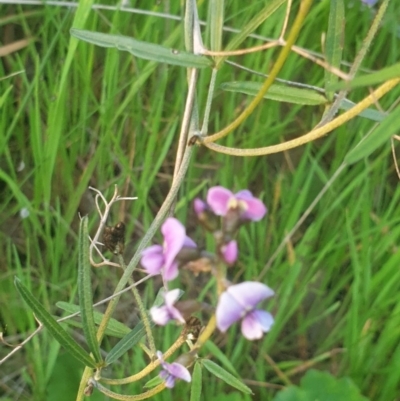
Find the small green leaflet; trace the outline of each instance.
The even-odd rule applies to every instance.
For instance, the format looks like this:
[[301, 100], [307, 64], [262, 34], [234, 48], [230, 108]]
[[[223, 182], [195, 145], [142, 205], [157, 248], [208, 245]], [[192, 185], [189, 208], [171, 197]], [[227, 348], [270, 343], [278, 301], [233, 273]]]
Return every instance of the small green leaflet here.
[[103, 47], [115, 48], [123, 51], [127, 51], [137, 57], [148, 60], [191, 68], [202, 68], [213, 66], [213, 61], [207, 57], [165, 47], [165, 46], [137, 40], [130, 37], [89, 31], [85, 30], [71, 29], [71, 35], [84, 41]]
[[211, 373], [215, 376], [219, 378], [231, 386], [247, 394], [253, 394], [252, 390], [248, 387], [241, 381], [230, 373], [212, 361], [206, 359], [202, 359], [201, 364]]

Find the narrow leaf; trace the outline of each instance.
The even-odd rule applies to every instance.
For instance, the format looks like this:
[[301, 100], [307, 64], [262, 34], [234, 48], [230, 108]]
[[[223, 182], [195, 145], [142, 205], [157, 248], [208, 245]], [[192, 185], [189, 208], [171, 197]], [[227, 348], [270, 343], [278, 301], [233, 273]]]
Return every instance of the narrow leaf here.
[[331, 88], [332, 90], [341, 89], [349, 89], [358, 87], [369, 86], [381, 83], [391, 79], [400, 77], [400, 62], [389, 67], [384, 68], [379, 71], [366, 75], [354, 78], [352, 81], [347, 82], [343, 82], [339, 84], [335, 85]]
[[[139, 322], [134, 329], [127, 334], [113, 347], [106, 357], [105, 361], [107, 365], [111, 364], [119, 358], [126, 352], [139, 342], [142, 337], [146, 334], [145, 328], [143, 322]], [[153, 328], [154, 323], [150, 320], [150, 324]]]
[[209, 5], [208, 15], [210, 31], [210, 49], [213, 51], [221, 51], [222, 45], [222, 38], [224, 19], [224, 12], [225, 4], [224, 0], [210, 0]]
[[93, 307], [91, 281], [91, 268], [89, 256], [89, 244], [88, 221], [88, 217], [86, 216], [81, 219], [79, 233], [78, 256], [78, 289], [80, 309], [84, 334], [90, 350], [93, 354], [96, 361], [99, 362], [102, 360], [98, 341], [96, 335], [96, 328], [93, 313]]
[[[306, 105], [318, 105], [327, 103], [327, 99], [321, 94], [309, 89], [301, 88], [294, 88], [289, 86], [277, 84], [273, 84], [263, 98], [284, 102]], [[229, 91], [244, 93], [253, 96], [255, 96], [264, 84], [256, 82], [238, 81], [234, 81], [221, 84], [221, 89]]]
[[156, 376], [148, 381], [143, 385], [143, 388], [152, 388], [164, 382], [164, 378], [163, 380], [159, 375]]
[[[127, 334], [132, 330], [122, 323], [113, 318], [111, 318], [108, 323], [105, 334], [111, 336], [121, 338]], [[65, 302], [60, 301], [56, 303], [56, 306], [64, 310], [69, 313], [73, 313], [80, 312], [80, 307], [77, 305]], [[94, 311], [94, 320], [97, 326], [100, 324], [104, 316], [101, 312]], [[82, 327], [80, 322], [69, 320], [67, 320], [66, 323], [69, 323], [75, 326]]]
[[[340, 64], [342, 59], [343, 46], [344, 42], [345, 22], [345, 17], [343, 0], [330, 0], [330, 9], [326, 42], [326, 59], [329, 65], [336, 68], [340, 68]], [[328, 89], [338, 82], [338, 77], [332, 72], [325, 70], [325, 86], [327, 95], [329, 100], [332, 100], [334, 93], [333, 91]]]
[[225, 382], [229, 385], [247, 394], [253, 394], [252, 390], [237, 378], [231, 374], [221, 367], [210, 360], [203, 359], [201, 362], [208, 371]]
[[205, 349], [212, 354], [214, 358], [218, 359], [219, 362], [228, 370], [233, 374], [237, 376], [238, 376], [238, 374], [234, 367], [229, 359], [221, 349], [210, 340], [208, 340], [205, 344]]
[[399, 116], [400, 110], [400, 105], [398, 105], [383, 121], [370, 135], [360, 141], [361, 142], [347, 154], [344, 160], [344, 162], [348, 164], [352, 164], [368, 156], [379, 147], [389, 140], [390, 137], [400, 130], [400, 120]]
[[190, 401], [200, 401], [201, 399], [202, 387], [202, 370], [201, 363], [197, 362], [196, 362], [193, 370], [192, 377], [191, 388]]
[[87, 352], [75, 342], [71, 336], [64, 330], [50, 314], [29, 291], [25, 285], [16, 277], [15, 278], [14, 282], [18, 291], [24, 300], [36, 316], [39, 321], [44, 325], [58, 342], [75, 358], [86, 366], [93, 368], [97, 367], [96, 366], [95, 362]]
[[[383, 113], [377, 110], [371, 109], [370, 108], [363, 110], [359, 115], [358, 113], [358, 117], [361, 117], [366, 118], [373, 121], [380, 122], [384, 120], [387, 115], [386, 113]], [[345, 110], [349, 110], [353, 107], [354, 107], [355, 103], [347, 99], [343, 99], [339, 105], [340, 109]]]
[[107, 34], [83, 30], [71, 29], [71, 35], [87, 42], [95, 44], [102, 47], [116, 48], [123, 51], [127, 51], [137, 57], [148, 60], [186, 67], [199, 68], [209, 67], [213, 65], [212, 60], [204, 56], [196, 55], [195, 54], [168, 48], [164, 46], [147, 42], [141, 41], [128, 37], [119, 35]]

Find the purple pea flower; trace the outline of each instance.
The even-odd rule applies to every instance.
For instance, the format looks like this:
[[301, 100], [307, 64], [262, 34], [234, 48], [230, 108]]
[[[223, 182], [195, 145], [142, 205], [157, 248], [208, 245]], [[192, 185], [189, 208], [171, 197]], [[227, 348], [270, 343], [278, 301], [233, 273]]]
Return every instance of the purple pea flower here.
[[238, 254], [238, 249], [236, 240], [232, 240], [225, 244], [221, 247], [221, 252], [224, 259], [227, 264], [233, 264], [236, 262]]
[[216, 215], [226, 216], [230, 209], [240, 209], [240, 218], [243, 220], [249, 220], [258, 221], [263, 218], [267, 210], [264, 204], [259, 199], [255, 198], [249, 190], [242, 190], [235, 194], [227, 189], [220, 186], [216, 186], [209, 189], [207, 196], [207, 203]]
[[175, 279], [178, 274], [178, 261], [175, 259], [183, 247], [196, 248], [196, 244], [190, 238], [186, 236], [185, 228], [177, 219], [170, 217], [162, 224], [161, 231], [164, 237], [164, 241], [163, 245], [153, 245], [142, 251], [142, 255], [141, 264], [149, 274], [155, 275], [162, 273], [164, 281], [169, 281]]
[[242, 319], [241, 328], [242, 333], [247, 339], [251, 340], [260, 339], [264, 333], [269, 331], [274, 321], [272, 315], [268, 312], [255, 309], [256, 305], [260, 302], [274, 295], [274, 291], [264, 284], [256, 282], [245, 282], [238, 284], [229, 286], [225, 292], [220, 296], [216, 311], [216, 316], [217, 326], [221, 332], [225, 332], [234, 323]]
[[164, 326], [171, 320], [176, 320], [184, 324], [185, 320], [182, 315], [178, 309], [174, 307], [174, 304], [179, 297], [180, 293], [180, 289], [175, 289], [170, 291], [163, 294], [165, 303], [165, 305], [158, 307], [152, 307], [150, 310], [150, 314], [153, 320], [156, 324]]
[[156, 355], [160, 361], [161, 365], [163, 369], [158, 376], [165, 380], [165, 386], [168, 388], [173, 388], [175, 384], [176, 379], [180, 379], [187, 382], [191, 382], [191, 376], [188, 369], [181, 364], [176, 362], [172, 363], [168, 363], [163, 360], [162, 354], [159, 350]]

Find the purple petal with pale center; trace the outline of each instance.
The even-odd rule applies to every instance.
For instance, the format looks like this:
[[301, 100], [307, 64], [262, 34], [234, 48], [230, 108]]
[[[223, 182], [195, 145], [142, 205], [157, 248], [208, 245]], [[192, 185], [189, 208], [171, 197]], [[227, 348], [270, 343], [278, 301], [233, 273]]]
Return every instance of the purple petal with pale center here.
[[257, 304], [263, 300], [270, 297], [274, 296], [274, 291], [267, 286], [261, 283], [257, 282], [243, 282], [243, 283], [232, 285], [228, 287], [227, 291], [236, 302], [238, 304], [244, 309], [248, 311], [254, 309]]
[[264, 217], [267, 211], [265, 206], [262, 201], [257, 198], [253, 197], [250, 191], [244, 190], [239, 192], [235, 195], [237, 199], [242, 201], [246, 206], [241, 217], [244, 219], [250, 219], [248, 220], [258, 221]]
[[216, 310], [216, 318], [217, 326], [220, 331], [225, 332], [230, 326], [236, 322], [241, 319], [245, 312], [244, 308], [226, 291], [219, 297], [218, 304]]
[[220, 186], [216, 186], [209, 189], [207, 196], [207, 202], [213, 212], [217, 215], [223, 216], [227, 213], [230, 199], [234, 197], [233, 193], [227, 189]]
[[269, 331], [274, 321], [274, 320], [271, 314], [267, 312], [259, 310], [255, 310], [247, 314], [242, 321], [241, 329], [243, 336], [250, 340], [254, 340], [262, 338], [264, 332]]
[[236, 262], [238, 254], [238, 250], [237, 243], [234, 239], [228, 243], [222, 246], [221, 251], [222, 254], [224, 259], [228, 264], [232, 264]]
[[187, 368], [182, 365], [178, 363], [171, 363], [173, 364], [169, 364], [169, 366], [168, 370], [170, 374], [176, 378], [189, 382], [191, 382], [191, 376]]
[[142, 251], [142, 255], [141, 262], [142, 265], [149, 274], [159, 274], [164, 264], [164, 258], [163, 249], [161, 245], [152, 245]]
[[166, 272], [170, 267], [174, 260], [176, 256], [181, 249], [185, 240], [186, 235], [184, 226], [180, 223], [177, 219], [170, 217], [162, 224], [161, 231], [164, 237], [164, 247], [165, 263], [164, 267]]
[[168, 389], [174, 387], [175, 381], [176, 379], [180, 379], [189, 382], [191, 381], [191, 376], [187, 368], [182, 365], [178, 363], [174, 363], [170, 364], [164, 361], [161, 351], [157, 351], [157, 356], [160, 361], [161, 365], [163, 369], [158, 376], [165, 380], [165, 384]]

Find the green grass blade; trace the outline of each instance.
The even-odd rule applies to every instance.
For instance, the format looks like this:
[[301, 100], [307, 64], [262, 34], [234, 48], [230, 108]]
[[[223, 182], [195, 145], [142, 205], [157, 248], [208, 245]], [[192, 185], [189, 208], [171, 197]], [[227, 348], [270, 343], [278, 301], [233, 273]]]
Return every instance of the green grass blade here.
[[205, 349], [215, 358], [228, 370], [233, 374], [237, 376], [238, 376], [238, 374], [233, 365], [229, 359], [221, 349], [210, 340], [208, 340], [205, 345]]
[[[264, 96], [264, 98], [282, 102], [306, 105], [318, 105], [327, 103], [327, 99], [321, 94], [309, 89], [301, 88], [295, 88], [278, 84], [273, 84]], [[242, 81], [234, 81], [232, 82], [223, 83], [220, 87], [224, 90], [234, 92], [239, 92], [253, 96], [257, 95], [263, 84], [262, 83]]]
[[[122, 338], [131, 331], [130, 328], [113, 318], [111, 318], [108, 323], [106, 331], [106, 335], [113, 336], [113, 337]], [[64, 310], [69, 313], [73, 313], [80, 312], [80, 307], [77, 305], [61, 301], [56, 303], [56, 306]], [[99, 325], [103, 318], [104, 314], [96, 311], [94, 311], [94, 318], [96, 325]], [[82, 326], [80, 322], [70, 320], [65, 322], [81, 328]]]
[[238, 379], [217, 364], [210, 360], [203, 359], [201, 362], [208, 371], [225, 382], [229, 385], [241, 391], [246, 394], [253, 394], [252, 390]]
[[210, 49], [213, 51], [221, 51], [222, 47], [222, 36], [224, 20], [224, 14], [225, 2], [222, 0], [211, 0], [209, 4], [208, 16], [210, 31]]
[[389, 67], [381, 69], [380, 71], [366, 75], [358, 77], [349, 82], [340, 83], [340, 84], [332, 86], [331, 89], [350, 89], [358, 87], [369, 86], [381, 83], [391, 79], [400, 77], [400, 62]]
[[25, 285], [15, 276], [14, 283], [18, 291], [24, 300], [36, 316], [39, 321], [45, 326], [57, 341], [75, 358], [86, 366], [93, 368], [97, 367], [96, 366], [95, 362], [85, 350], [76, 343], [73, 339], [56, 321], [50, 314], [29, 291]]
[[78, 282], [78, 290], [81, 316], [84, 334], [90, 350], [93, 354], [94, 358], [98, 362], [102, 361], [99, 344], [97, 340], [95, 323], [93, 313], [91, 278], [90, 274], [91, 270], [89, 255], [88, 219], [86, 215], [81, 221], [79, 232], [79, 245]]
[[[105, 360], [106, 364], [109, 365], [116, 361], [117, 359], [139, 342], [142, 337], [146, 334], [145, 328], [143, 322], [139, 322], [133, 330], [132, 330], [119, 341], [111, 350], [107, 356]], [[150, 320], [151, 328], [155, 324]]]
[[137, 40], [126, 36], [107, 34], [83, 30], [71, 29], [71, 35], [79, 39], [104, 47], [116, 48], [123, 51], [127, 51], [137, 57], [148, 60], [191, 68], [200, 68], [209, 67], [213, 64], [211, 60], [204, 56], [201, 56], [186, 52], [176, 50], [160, 45]]
[[354, 148], [347, 154], [344, 160], [345, 164], [352, 164], [368, 156], [379, 147], [389, 140], [390, 137], [400, 130], [400, 120], [399, 116], [400, 110], [400, 105], [398, 105], [371, 134], [364, 139]]
[[201, 364], [202, 363], [196, 362], [193, 370], [191, 388], [190, 401], [200, 401], [201, 399], [202, 387], [202, 371]]
[[[332, 0], [330, 3], [330, 9], [326, 43], [326, 59], [330, 66], [337, 68], [340, 68], [344, 42], [344, 31], [345, 17], [343, 0]], [[325, 70], [325, 86], [328, 98], [332, 100], [334, 93], [333, 91], [328, 89], [338, 82], [338, 77], [332, 72]]]

